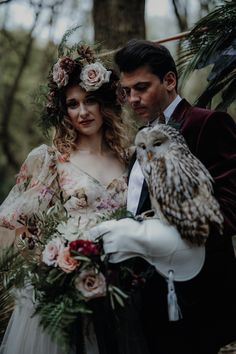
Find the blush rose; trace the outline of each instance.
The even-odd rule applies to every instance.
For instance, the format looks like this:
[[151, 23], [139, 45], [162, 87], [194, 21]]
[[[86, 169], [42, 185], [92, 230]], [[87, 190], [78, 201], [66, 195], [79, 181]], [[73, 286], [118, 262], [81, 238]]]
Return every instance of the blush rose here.
[[61, 66], [62, 59], [59, 59], [55, 65], [53, 67], [53, 81], [57, 84], [58, 88], [60, 88], [67, 85], [67, 84], [69, 80], [69, 76], [66, 72]]
[[97, 62], [95, 63], [86, 65], [82, 70], [80, 76], [81, 81], [80, 86], [86, 90], [87, 91], [94, 91], [101, 87], [103, 84], [109, 82], [111, 71], [106, 70], [106, 69], [101, 63]]
[[106, 281], [104, 275], [100, 272], [98, 273], [91, 269], [92, 270], [83, 270], [75, 280], [75, 286], [78, 291], [80, 291], [87, 301], [93, 299], [93, 298], [102, 297], [106, 295]]
[[57, 259], [57, 263], [60, 268], [66, 273], [71, 273], [79, 264], [79, 262], [75, 259], [72, 257], [70, 252], [69, 247], [65, 247], [59, 254]]

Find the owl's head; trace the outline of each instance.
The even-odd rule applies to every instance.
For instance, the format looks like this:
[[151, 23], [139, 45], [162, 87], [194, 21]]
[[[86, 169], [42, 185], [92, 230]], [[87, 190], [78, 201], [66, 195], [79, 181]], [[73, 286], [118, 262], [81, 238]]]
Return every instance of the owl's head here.
[[157, 124], [153, 127], [147, 127], [139, 131], [135, 139], [135, 143], [137, 150], [137, 159], [141, 162], [147, 162], [160, 157], [171, 151], [178, 149], [178, 146], [182, 146], [186, 145], [183, 136], [174, 128], [170, 126], [163, 124]]

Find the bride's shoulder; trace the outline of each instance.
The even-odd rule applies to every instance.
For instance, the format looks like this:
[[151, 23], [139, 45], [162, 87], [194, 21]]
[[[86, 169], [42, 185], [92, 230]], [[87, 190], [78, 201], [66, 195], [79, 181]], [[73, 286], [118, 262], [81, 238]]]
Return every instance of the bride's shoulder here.
[[46, 170], [52, 169], [53, 165], [55, 167], [59, 152], [58, 152], [56, 148], [44, 144], [41, 145], [31, 150], [22, 165], [21, 170], [27, 170], [30, 175], [34, 175]]
[[42, 144], [32, 149], [29, 153], [27, 157], [27, 159], [29, 158], [33, 159], [36, 158], [40, 158], [44, 159], [47, 156], [53, 156], [57, 154], [58, 154], [58, 150], [54, 147], [44, 144]]

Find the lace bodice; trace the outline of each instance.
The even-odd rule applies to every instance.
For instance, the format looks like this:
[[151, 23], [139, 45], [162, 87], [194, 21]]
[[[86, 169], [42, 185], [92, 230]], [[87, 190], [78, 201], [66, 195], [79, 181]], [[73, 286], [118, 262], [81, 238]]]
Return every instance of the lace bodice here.
[[13, 229], [18, 225], [18, 219], [27, 217], [39, 210], [45, 210], [57, 198], [61, 190], [66, 197], [70, 197], [65, 205], [68, 211], [71, 216], [80, 217], [80, 225], [87, 228], [95, 225], [99, 216], [126, 205], [127, 177], [126, 172], [114, 179], [106, 186], [71, 162], [64, 159], [63, 155], [54, 148], [42, 145], [31, 151], [21, 168], [16, 180], [16, 185], [14, 186], [6, 199], [0, 207], [0, 226], [2, 226]]

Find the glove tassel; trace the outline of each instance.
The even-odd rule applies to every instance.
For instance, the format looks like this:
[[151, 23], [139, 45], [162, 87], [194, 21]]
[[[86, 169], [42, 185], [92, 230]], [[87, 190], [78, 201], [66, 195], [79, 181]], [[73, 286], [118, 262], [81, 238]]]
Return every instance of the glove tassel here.
[[182, 318], [182, 314], [180, 308], [178, 304], [177, 297], [175, 290], [174, 283], [174, 273], [171, 269], [169, 272], [168, 280], [167, 278], [168, 286], [168, 294], [167, 298], [168, 302], [168, 311], [169, 321], [177, 321], [181, 319]]

